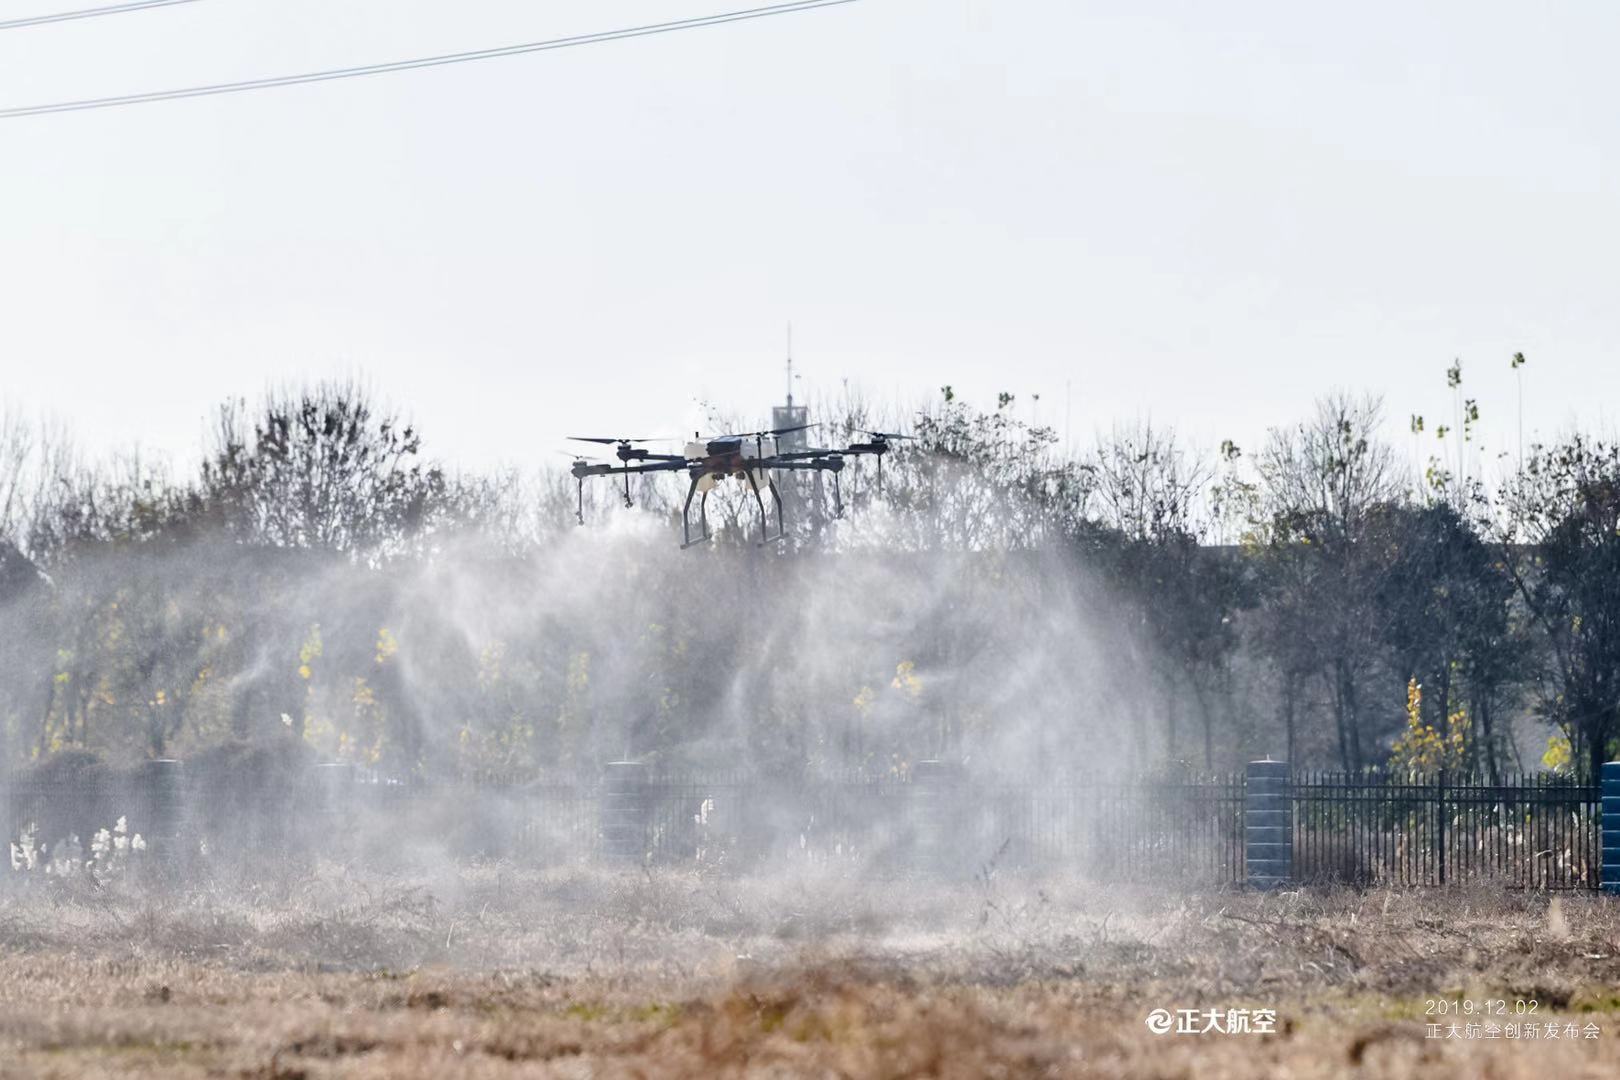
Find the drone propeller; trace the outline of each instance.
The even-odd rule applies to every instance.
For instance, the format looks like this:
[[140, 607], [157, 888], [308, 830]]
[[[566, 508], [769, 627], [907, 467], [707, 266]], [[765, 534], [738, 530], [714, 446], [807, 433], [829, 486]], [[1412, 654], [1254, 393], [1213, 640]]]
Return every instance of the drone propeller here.
[[818, 427], [819, 423], [807, 424], [760, 431], [741, 433], [732, 433], [718, 438], [759, 438], [779, 436]]
[[605, 445], [630, 445], [669, 441], [666, 437], [634, 438], [599, 437], [583, 437], [571, 436], [566, 439]]
[[896, 440], [914, 440], [915, 436], [907, 435], [896, 433], [877, 431], [866, 429], [854, 429], [875, 439], [883, 441]]

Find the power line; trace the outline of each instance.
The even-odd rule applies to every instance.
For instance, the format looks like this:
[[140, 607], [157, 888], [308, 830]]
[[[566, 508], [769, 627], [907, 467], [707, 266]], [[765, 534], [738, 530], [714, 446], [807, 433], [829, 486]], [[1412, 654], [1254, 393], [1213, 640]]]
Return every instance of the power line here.
[[0, 21], [0, 30], [16, 29], [67, 21], [195, 2], [197, 0], [134, 0], [130, 2], [86, 9]]
[[857, 0], [798, 0], [755, 8], [522, 44], [292, 75], [100, 98], [0, 109], [0, 119], [95, 109], [297, 85], [525, 54], [698, 28], [852, 3]]

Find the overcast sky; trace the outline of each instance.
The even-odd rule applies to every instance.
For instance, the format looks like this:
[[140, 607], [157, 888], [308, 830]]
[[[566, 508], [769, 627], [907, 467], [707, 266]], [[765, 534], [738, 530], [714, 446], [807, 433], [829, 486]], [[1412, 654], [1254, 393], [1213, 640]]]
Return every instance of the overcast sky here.
[[[66, 419], [89, 446], [193, 454], [212, 404], [282, 380], [358, 372], [417, 419], [437, 454], [466, 466], [539, 463], [571, 433], [680, 433], [694, 424], [694, 398], [757, 416], [782, 397], [784, 328], [791, 319], [805, 385], [835, 389], [846, 378], [880, 400], [916, 401], [948, 382], [985, 405], [1004, 388], [1082, 440], [1116, 420], [1150, 415], [1210, 446], [1228, 436], [1247, 446], [1334, 385], [1383, 392], [1401, 440], [1410, 412], [1450, 413], [1444, 370], [1458, 356], [1496, 444], [1511, 442], [1516, 398], [1507, 358], [1523, 349], [1527, 429], [1608, 425], [1620, 385], [1620, 63], [1620, 6], [1612, 3], [1096, 3], [1071, 0], [865, 0], [844, 6], [727, 26], [479, 63], [255, 93], [0, 122], [0, 399]], [[523, 42], [744, 7], [738, 0], [203, 0], [148, 11], [0, 32], [0, 107], [150, 90]], [[96, 5], [100, 0], [7, 0], [3, 18]]]

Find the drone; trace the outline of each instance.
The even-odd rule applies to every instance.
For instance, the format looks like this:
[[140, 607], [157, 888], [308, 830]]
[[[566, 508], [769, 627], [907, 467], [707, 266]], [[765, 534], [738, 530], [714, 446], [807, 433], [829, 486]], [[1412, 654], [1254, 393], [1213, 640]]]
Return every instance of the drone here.
[[[632, 506], [630, 478], [635, 475], [665, 472], [686, 472], [690, 478], [682, 512], [683, 550], [713, 539], [705, 513], [708, 494], [721, 480], [734, 479], [746, 484], [760, 513], [760, 546], [786, 539], [782, 499], [774, 478], [775, 472], [824, 472], [832, 475], [835, 515], [843, 515], [838, 479], [848, 457], [873, 454], [877, 460], [877, 486], [881, 492], [883, 456], [891, 449], [890, 442], [912, 438], [903, 434], [856, 429], [869, 441], [852, 443], [840, 449], [822, 448], [782, 451], [779, 444], [782, 436], [814, 428], [816, 423], [752, 432], [720, 435], [704, 439], [695, 435], [680, 454], [653, 453], [644, 445], [664, 440], [643, 438], [571, 436], [569, 440], [613, 447], [619, 465], [576, 457], [570, 470], [578, 486], [577, 521], [584, 525], [583, 491], [585, 479], [600, 476], [623, 476], [623, 496], [626, 507]], [[776, 530], [772, 535], [764, 498], [768, 491], [776, 512]], [[695, 497], [699, 504], [698, 530], [694, 537], [690, 512]], [[765, 452], [768, 439], [771, 453]]]

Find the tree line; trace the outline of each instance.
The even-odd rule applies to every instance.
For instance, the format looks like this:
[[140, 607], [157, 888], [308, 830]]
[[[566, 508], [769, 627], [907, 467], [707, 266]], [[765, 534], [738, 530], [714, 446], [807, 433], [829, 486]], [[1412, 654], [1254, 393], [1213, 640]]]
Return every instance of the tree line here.
[[86, 464], [61, 428], [0, 416], [0, 774], [74, 753], [120, 762], [269, 743], [398, 775], [582, 775], [617, 757], [774, 770], [903, 770], [922, 757], [958, 757], [1022, 776], [1071, 768], [1224, 769], [1265, 753], [1313, 767], [1450, 769], [1487, 775], [1539, 766], [1590, 776], [1620, 745], [1620, 446], [1581, 433], [1530, 448], [1489, 477], [1469, 457], [1479, 410], [1459, 394], [1458, 425], [1422, 433], [1460, 451], [1414, 463], [1383, 440], [1379, 401], [1337, 393], [1254, 448], [1198, 452], [1162, 426], [1125, 425], [1072, 452], [1051, 429], [1021, 419], [1011, 394], [978, 408], [945, 387], [915, 416], [892, 416], [851, 395], [814, 404], [827, 445], [903, 422], [915, 437], [888, 456], [881, 491], [868, 461], [844, 471], [842, 518], [822, 477], [782, 477], [795, 537], [758, 549], [752, 501], [722, 489], [710, 504], [718, 543], [683, 553], [671, 542], [684, 492], [649, 479], [635, 485], [633, 512], [606, 486], [587, 489], [589, 528], [573, 527], [574, 481], [558, 469], [470, 476], [437, 463], [415, 427], [358, 385], [327, 383], [225, 404], [210, 427], [199, 465], [184, 477], [137, 457]]

